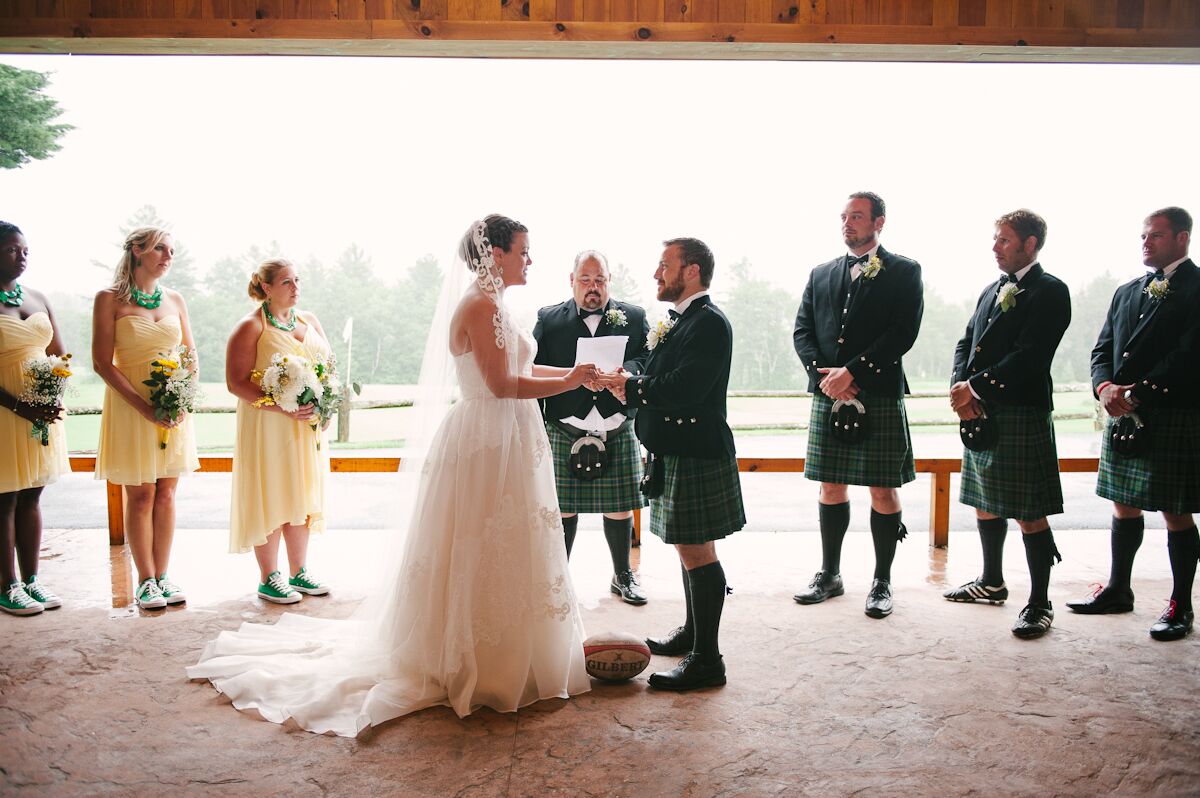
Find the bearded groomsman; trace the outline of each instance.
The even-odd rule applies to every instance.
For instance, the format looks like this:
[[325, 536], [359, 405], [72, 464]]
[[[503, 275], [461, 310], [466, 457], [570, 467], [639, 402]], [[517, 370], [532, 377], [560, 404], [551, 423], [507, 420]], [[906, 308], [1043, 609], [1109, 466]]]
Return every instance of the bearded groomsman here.
[[726, 421], [726, 397], [732, 353], [732, 326], [707, 293], [716, 264], [709, 248], [694, 237], [667, 240], [656, 273], [658, 300], [675, 303], [667, 319], [651, 330], [649, 344], [651, 350], [643, 376], [618, 375], [612, 379], [613, 390], [637, 409], [636, 432], [651, 456], [645, 489], [651, 500], [650, 529], [666, 543], [674, 544], [681, 561], [687, 611], [685, 624], [663, 637], [646, 640], [653, 654], [686, 655], [675, 669], [650, 675], [649, 684], [654, 688], [679, 691], [726, 684], [726, 672], [718, 643], [719, 624], [727, 588], [724, 572], [716, 554], [715, 541], [743, 528], [745, 520], [733, 435]]
[[1117, 288], [1092, 355], [1092, 381], [1096, 395], [1110, 417], [1104, 431], [1096, 493], [1113, 501], [1111, 541], [1112, 562], [1109, 583], [1089, 598], [1066, 604], [1074, 612], [1088, 614], [1132, 612], [1134, 597], [1130, 584], [1133, 561], [1143, 538], [1145, 510], [1163, 512], [1174, 586], [1168, 606], [1150, 630], [1151, 638], [1167, 641], [1184, 638], [1193, 628], [1192, 590], [1200, 544], [1193, 513], [1200, 512], [1200, 269], [1187, 257], [1193, 218], [1182, 208], [1170, 207], [1155, 211], [1143, 221], [1142, 256], [1148, 274]]
[[[610, 588], [628, 604], [643, 605], [647, 600], [630, 566], [633, 510], [646, 504], [639, 488], [642, 476], [642, 453], [632, 425], [637, 409], [626, 409], [613, 393], [599, 386], [584, 386], [542, 401], [554, 461], [556, 486], [568, 558], [576, 535], [579, 513], [602, 513], [604, 531], [614, 570]], [[648, 328], [644, 309], [612, 299], [609, 294], [610, 272], [605, 255], [590, 249], [578, 254], [570, 277], [573, 299], [540, 309], [533, 334], [538, 344], [536, 364], [569, 368], [575, 364], [579, 340], [612, 336], [625, 337], [623, 370], [631, 374], [640, 374], [648, 354], [646, 343]], [[599, 461], [593, 456], [603, 447], [606, 463], [593, 473]]]
[[[909, 387], [900, 360], [916, 340], [924, 308], [920, 264], [889, 252], [878, 241], [886, 219], [885, 201], [871, 191], [851, 194], [841, 215], [843, 240], [849, 252], [812, 270], [795, 321], [794, 346], [809, 377], [809, 391], [814, 393], [804, 477], [820, 482], [819, 516], [822, 544], [822, 565], [807, 588], [793, 597], [800, 604], [815, 604], [845, 593], [840, 571], [841, 548], [850, 518], [848, 484], [868, 486], [871, 498], [870, 526], [875, 550], [874, 580], [865, 604], [865, 612], [871, 618], [886, 618], [892, 611], [891, 567], [898, 541], [906, 535], [897, 488], [915, 479], [913, 453], [903, 398]], [[842, 410], [834, 420], [835, 401]]]
[[1008, 519], [1015, 518], [1021, 530], [1031, 582], [1030, 597], [1011, 632], [1022, 639], [1041, 637], [1051, 626], [1054, 615], [1047, 593], [1051, 568], [1057, 553], [1047, 516], [1062, 513], [1063, 503], [1052, 415], [1053, 384], [1050, 373], [1053, 358], [1072, 317], [1068, 286], [1043, 270], [1038, 257], [1046, 238], [1047, 225], [1039, 215], [1023, 208], [1001, 216], [995, 223], [993, 253], [1003, 276], [986, 286], [955, 352], [950, 401], [959, 418], [964, 444], [960, 501], [975, 508], [983, 552], [983, 573], [979, 578], [943, 594], [950, 601], [1001, 604], [1009, 597], [1001, 566]]

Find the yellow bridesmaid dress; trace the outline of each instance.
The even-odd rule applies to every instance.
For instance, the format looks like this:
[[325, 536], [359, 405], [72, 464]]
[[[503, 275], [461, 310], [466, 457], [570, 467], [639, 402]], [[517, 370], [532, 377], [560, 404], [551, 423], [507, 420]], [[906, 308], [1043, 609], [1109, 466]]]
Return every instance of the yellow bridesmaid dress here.
[[[199, 468], [191, 415], [186, 415], [181, 423], [170, 431], [165, 449], [160, 446], [160, 427], [147, 420], [111, 387], [107, 387], [104, 400], [97, 457], [96, 478], [122, 485], [140, 485], [154, 483], [157, 479], [176, 477]], [[113, 363], [142, 397], [149, 398], [150, 388], [141, 383], [150, 377], [152, 361], [182, 342], [182, 327], [178, 315], [170, 315], [156, 322], [140, 316], [124, 316], [116, 319]]]
[[[309, 422], [300, 422], [276, 411], [256, 408], [240, 399], [237, 406], [236, 440], [234, 449], [230, 533], [230, 552], [242, 553], [265, 543], [269, 534], [283, 524], [303, 525], [307, 520], [311, 534], [324, 531], [325, 477], [329, 470], [328, 447], [324, 432], [313, 430]], [[292, 334], [269, 324], [259, 311], [263, 321], [263, 330], [257, 342], [255, 370], [264, 370], [275, 353], [294, 354], [309, 358], [319, 353], [327, 356], [331, 352], [328, 344], [312, 324], [308, 324], [302, 344]]]
[[[69, 464], [64, 424], [61, 420], [50, 426], [48, 445], [43, 446], [39, 437], [31, 437], [32, 424], [4, 406], [0, 411], [0, 494], [53, 484], [62, 473], [69, 471]], [[48, 314], [38, 311], [25, 320], [0, 315], [0, 387], [16, 397], [24, 391], [23, 365], [27, 360], [46, 355], [46, 348], [53, 340], [53, 329]]]

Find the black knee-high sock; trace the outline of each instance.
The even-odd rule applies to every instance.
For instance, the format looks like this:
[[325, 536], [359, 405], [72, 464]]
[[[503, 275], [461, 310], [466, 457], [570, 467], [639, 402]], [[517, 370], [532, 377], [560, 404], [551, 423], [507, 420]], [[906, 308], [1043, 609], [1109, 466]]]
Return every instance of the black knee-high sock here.
[[685, 597], [685, 606], [686, 616], [683, 628], [686, 630], [687, 634], [694, 635], [695, 631], [695, 625], [692, 598], [692, 586], [688, 571], [681, 562], [681, 571]]
[[884, 514], [872, 509], [870, 519], [870, 524], [876, 558], [874, 578], [890, 581], [891, 577], [890, 572], [898, 541], [906, 535], [906, 531], [901, 521], [902, 512]]
[[694, 620], [694, 634], [693, 653], [707, 659], [717, 659], [720, 655], [718, 639], [720, 622], [726, 590], [726, 582], [723, 569], [719, 561], [687, 571], [687, 576], [691, 586], [691, 601]]
[[850, 522], [850, 506], [849, 501], [837, 504], [827, 504], [819, 503], [819, 519], [822, 547], [822, 571], [834, 576], [840, 573], [840, 556], [844, 538]]
[[1061, 557], [1055, 545], [1051, 529], [1047, 529], [1038, 532], [1022, 535], [1031, 582], [1029, 603], [1040, 606], [1048, 606], [1048, 588], [1051, 570], [1056, 557], [1061, 562]]
[[1113, 516], [1110, 535], [1112, 561], [1108, 589], [1130, 590], [1132, 569], [1136, 553], [1142, 543], [1144, 535], [1144, 516], [1123, 519]]
[[564, 539], [567, 557], [570, 557], [577, 530], [579, 515], [561, 518], [564, 531]]
[[1192, 591], [1200, 548], [1200, 535], [1195, 524], [1188, 529], [1168, 532], [1168, 547], [1174, 583], [1171, 597], [1176, 603], [1178, 609], [1192, 611]]
[[1003, 553], [1008, 524], [1007, 519], [1001, 518], [993, 519], [977, 519], [977, 527], [980, 534], [983, 558], [983, 569], [981, 579], [984, 585], [995, 587], [1004, 584], [1003, 569]]
[[611, 519], [604, 516], [603, 521], [604, 534], [610, 551], [614, 574], [618, 574], [624, 571], [630, 570], [630, 551], [633, 523], [632, 518], [624, 519]]

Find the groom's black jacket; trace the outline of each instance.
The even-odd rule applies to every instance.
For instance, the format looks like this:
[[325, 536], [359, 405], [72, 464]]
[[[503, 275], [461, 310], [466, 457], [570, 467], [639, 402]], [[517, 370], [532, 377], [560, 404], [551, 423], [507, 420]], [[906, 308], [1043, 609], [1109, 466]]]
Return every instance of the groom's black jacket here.
[[[875, 396], [900, 399], [909, 390], [900, 359], [913, 345], [917, 337], [923, 313], [923, 291], [920, 265], [914, 260], [890, 253], [881, 246], [876, 250], [883, 267], [874, 279], [858, 278], [862, 282], [847, 313], [843, 314], [847, 293], [851, 286], [850, 271], [843, 256], [816, 267], [810, 274], [796, 318], [794, 330], [794, 347], [809, 377], [808, 391], [817, 393], [822, 377], [819, 368], [847, 367], [860, 388]], [[845, 316], [845, 331], [841, 326]]]
[[734, 438], [726, 420], [726, 397], [732, 353], [732, 328], [727, 318], [706, 295], [691, 302], [669, 332], [648, 355], [643, 376], [631, 378], [626, 382], [626, 399], [629, 407], [642, 410], [636, 417], [636, 433], [646, 449], [655, 454], [714, 459], [735, 454]]
[[956, 347], [952, 383], [968, 380], [976, 395], [985, 402], [1053, 410], [1053, 384], [1050, 374], [1053, 358], [1072, 317], [1069, 290], [1062, 281], [1045, 272], [1040, 264], [1035, 264], [1019, 282], [1015, 303], [1009, 310], [1002, 312], [996, 302], [999, 282], [990, 283], [979, 296], [976, 309]]
[[[648, 328], [645, 311], [638, 306], [617, 301], [609, 298], [594, 337], [580, 315], [574, 299], [539, 310], [533, 334], [538, 346], [535, 364], [570, 368], [575, 364], [577, 341], [581, 338], [628, 335], [625, 349], [623, 368], [631, 374], [642, 374], [647, 356], [646, 343]], [[573, 416], [583, 420], [594, 405], [602, 417], [606, 418], [616, 413], [632, 414], [607, 389], [595, 393], [582, 386], [573, 390], [547, 398], [541, 402], [544, 416], [551, 421]], [[626, 324], [613, 326], [606, 316], [612, 309], [625, 313]]]

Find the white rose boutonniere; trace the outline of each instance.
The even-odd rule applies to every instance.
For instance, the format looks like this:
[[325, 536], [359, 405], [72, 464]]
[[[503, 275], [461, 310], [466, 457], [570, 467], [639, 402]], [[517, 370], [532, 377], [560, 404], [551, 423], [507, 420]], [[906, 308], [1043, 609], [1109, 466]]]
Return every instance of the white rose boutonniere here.
[[658, 321], [651, 327], [647, 339], [647, 350], [654, 350], [670, 332], [676, 324], [676, 319], [666, 318]]
[[627, 325], [627, 317], [624, 311], [618, 308], [612, 308], [607, 311], [604, 316], [609, 325], [613, 327], [622, 327]]
[[1143, 291], [1156, 301], [1163, 301], [1170, 295], [1169, 279], [1153, 279], [1150, 283]]
[[861, 267], [861, 276], [869, 280], [874, 280], [882, 270], [883, 266], [882, 262], [877, 254], [871, 256], [867, 263]]
[[999, 294], [999, 304], [1001, 312], [1007, 312], [1013, 308], [1017, 302], [1016, 297], [1025, 291], [1018, 287], [1017, 283], [1009, 282], [1001, 290]]

